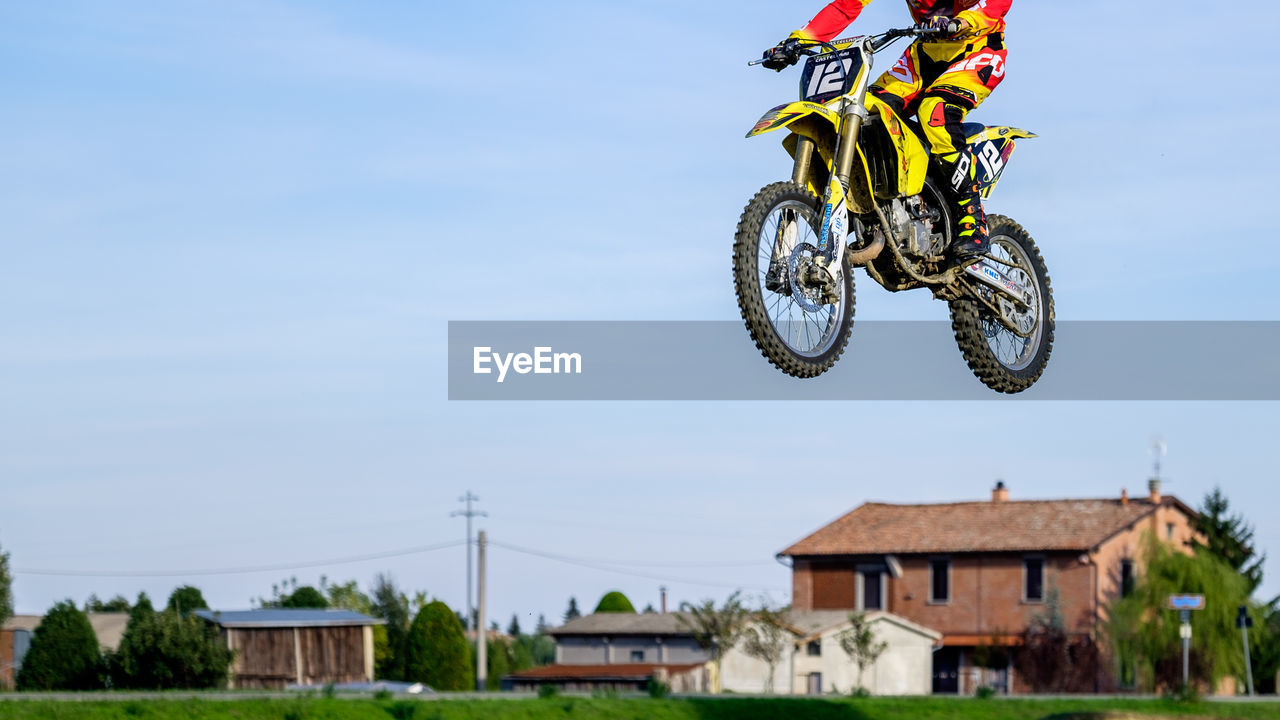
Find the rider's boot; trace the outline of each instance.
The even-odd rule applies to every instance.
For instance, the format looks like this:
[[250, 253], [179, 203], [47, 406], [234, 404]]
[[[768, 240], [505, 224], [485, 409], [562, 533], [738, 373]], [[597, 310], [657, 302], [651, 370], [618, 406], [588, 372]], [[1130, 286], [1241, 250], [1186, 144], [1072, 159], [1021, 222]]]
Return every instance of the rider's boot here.
[[976, 180], [971, 160], [959, 152], [940, 158], [949, 163], [953, 170], [951, 178], [952, 210], [955, 219], [956, 237], [948, 249], [948, 253], [957, 264], [985, 255], [990, 252], [988, 231], [980, 194], [980, 186]]

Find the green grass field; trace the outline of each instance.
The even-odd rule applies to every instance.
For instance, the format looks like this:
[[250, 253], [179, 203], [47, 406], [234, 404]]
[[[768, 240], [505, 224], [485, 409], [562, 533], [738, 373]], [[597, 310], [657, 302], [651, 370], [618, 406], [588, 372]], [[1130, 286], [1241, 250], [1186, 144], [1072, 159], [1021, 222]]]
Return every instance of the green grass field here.
[[214, 699], [125, 699], [112, 701], [19, 699], [11, 695], [0, 701], [0, 718], [7, 720], [127, 720], [137, 718], [159, 720], [544, 720], [964, 720], [1030, 720], [1102, 717], [1104, 713], [1123, 716], [1280, 719], [1280, 702], [1238, 703], [1178, 703], [1163, 700], [1071, 699], [1036, 700], [1022, 699], [865, 698], [859, 699], [761, 698], [588, 698], [584, 697], [465, 699], [391, 699], [385, 700], [309, 697], [273, 700], [224, 698]]

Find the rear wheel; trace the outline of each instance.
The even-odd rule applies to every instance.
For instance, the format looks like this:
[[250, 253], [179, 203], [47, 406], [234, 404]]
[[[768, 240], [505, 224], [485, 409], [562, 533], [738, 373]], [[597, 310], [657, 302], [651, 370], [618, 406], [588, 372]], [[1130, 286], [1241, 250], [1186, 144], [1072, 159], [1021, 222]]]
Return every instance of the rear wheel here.
[[1031, 290], [1031, 302], [1017, 314], [1017, 333], [1001, 322], [987, 305], [966, 294], [950, 303], [953, 329], [956, 341], [970, 369], [988, 387], [1004, 393], [1021, 392], [1034, 384], [1044, 371], [1052, 349], [1055, 317], [1050, 279], [1043, 259], [1029, 234], [1019, 224], [1004, 216], [988, 215], [991, 256], [1008, 264], [998, 264], [1002, 271]]
[[807, 189], [788, 181], [767, 185], [748, 203], [739, 221], [735, 237], [733, 262], [736, 295], [743, 319], [758, 348], [771, 363], [791, 376], [805, 378], [817, 376], [833, 366], [847, 345], [852, 325], [854, 297], [853, 275], [844, 263], [837, 274], [840, 282], [824, 285], [813, 281], [824, 273], [817, 259], [821, 219], [819, 198]]

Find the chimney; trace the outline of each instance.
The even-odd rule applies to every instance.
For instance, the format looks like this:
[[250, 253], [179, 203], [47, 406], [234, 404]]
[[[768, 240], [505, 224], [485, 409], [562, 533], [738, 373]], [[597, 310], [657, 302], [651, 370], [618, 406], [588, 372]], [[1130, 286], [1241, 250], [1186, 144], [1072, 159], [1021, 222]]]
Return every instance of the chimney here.
[[992, 492], [992, 502], [996, 503], [1001, 502], [1007, 502], [1009, 499], [1009, 492], [1003, 480], [998, 480], [995, 487]]
[[1151, 478], [1148, 483], [1149, 489], [1149, 499], [1152, 504], [1159, 504], [1161, 501], [1161, 480], [1157, 477], [1155, 478]]
[[1127, 507], [1129, 503], [1129, 497], [1127, 492], [1127, 488], [1122, 488], [1122, 491], [1120, 499], [1120, 503], [1122, 507]]
[[660, 610], [662, 614], [666, 614], [668, 612], [667, 597], [667, 586], [660, 586]]

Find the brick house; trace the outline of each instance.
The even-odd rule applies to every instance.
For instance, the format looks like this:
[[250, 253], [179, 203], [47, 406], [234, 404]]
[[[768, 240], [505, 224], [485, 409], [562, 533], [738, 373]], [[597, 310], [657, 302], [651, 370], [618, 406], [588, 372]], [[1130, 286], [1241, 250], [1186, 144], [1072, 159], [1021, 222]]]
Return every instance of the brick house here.
[[[1184, 547], [1192, 538], [1195, 512], [1175, 497], [1161, 495], [1159, 480], [1152, 480], [1147, 497], [1130, 499], [1125, 492], [1118, 498], [1012, 501], [1003, 482], [997, 484], [989, 501], [907, 505], [866, 503], [778, 553], [792, 562], [792, 606], [797, 610], [883, 610], [942, 633], [942, 648], [933, 655], [933, 692], [938, 693], [971, 693], [981, 684], [991, 684], [1016, 692], [1023, 689], [1009, 669], [994, 676], [973, 666], [973, 650], [982, 643], [1012, 645], [1034, 616], [1043, 612], [1052, 592], [1057, 594], [1061, 613], [1070, 632], [1100, 637], [1106, 609], [1138, 571], [1141, 538], [1148, 530], [1162, 541]], [[1104, 669], [1095, 682], [1095, 691], [1113, 690], [1113, 675]]]

